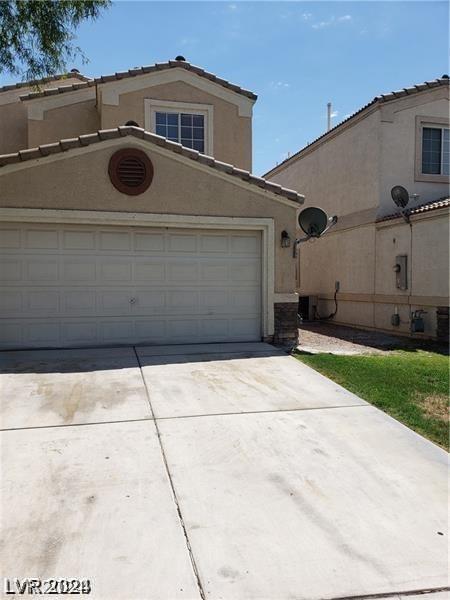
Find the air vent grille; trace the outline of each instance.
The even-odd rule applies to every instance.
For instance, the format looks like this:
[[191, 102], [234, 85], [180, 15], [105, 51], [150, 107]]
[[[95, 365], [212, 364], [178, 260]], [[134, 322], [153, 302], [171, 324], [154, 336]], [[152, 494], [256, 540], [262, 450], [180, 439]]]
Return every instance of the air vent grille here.
[[110, 178], [114, 186], [121, 192], [130, 195], [135, 195], [143, 193], [151, 184], [153, 177], [153, 166], [147, 155], [141, 150], [131, 148], [129, 149], [123, 149], [118, 151], [111, 157], [109, 165], [109, 172]]
[[139, 158], [129, 157], [130, 158], [125, 158], [120, 161], [117, 168], [117, 174], [120, 181], [124, 186], [136, 187], [140, 185], [145, 181], [146, 173], [145, 165]]

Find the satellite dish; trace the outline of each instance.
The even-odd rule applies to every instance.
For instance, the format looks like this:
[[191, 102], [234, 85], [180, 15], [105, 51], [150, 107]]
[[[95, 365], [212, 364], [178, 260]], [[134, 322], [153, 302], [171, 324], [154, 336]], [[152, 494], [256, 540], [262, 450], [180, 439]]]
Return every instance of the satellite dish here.
[[301, 228], [308, 236], [315, 237], [319, 237], [325, 230], [329, 224], [327, 214], [322, 209], [315, 207], [308, 207], [301, 211], [298, 217], [298, 221]]
[[409, 202], [409, 194], [407, 190], [402, 186], [398, 185], [391, 188], [391, 195], [392, 199], [397, 206], [401, 208], [405, 208]]

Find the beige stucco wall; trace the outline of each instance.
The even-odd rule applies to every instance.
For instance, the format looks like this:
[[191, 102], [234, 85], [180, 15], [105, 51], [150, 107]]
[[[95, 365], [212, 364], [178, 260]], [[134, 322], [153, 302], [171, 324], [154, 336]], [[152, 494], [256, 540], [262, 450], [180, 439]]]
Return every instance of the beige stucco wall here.
[[[24, 95], [36, 90], [37, 88], [24, 86], [13, 90], [5, 91], [0, 93], [0, 154], [4, 154], [13, 152], [30, 147], [28, 143], [28, 103], [20, 101], [20, 96]], [[40, 90], [49, 89], [62, 85], [67, 85], [81, 82], [76, 78], [69, 77], [41, 85]]]
[[300, 159], [294, 160], [281, 170], [268, 178], [289, 188], [300, 190], [306, 197], [307, 205], [319, 206], [331, 214], [335, 214], [340, 216], [375, 208], [378, 202], [379, 192], [379, 114], [375, 111], [365, 119], [334, 136], [325, 143], [317, 145], [314, 150], [306, 152]]
[[252, 125], [251, 118], [239, 116], [237, 106], [184, 82], [178, 81], [155, 86], [140, 90], [126, 93], [119, 95], [119, 106], [108, 105], [103, 103], [101, 90], [100, 89], [101, 109], [101, 128], [105, 129], [122, 125], [131, 120], [137, 122], [139, 126], [146, 127], [144, 111], [144, 100], [147, 99], [213, 105], [213, 153], [215, 158], [247, 170], [251, 170], [252, 162]]
[[33, 148], [43, 144], [54, 142], [64, 139], [76, 137], [83, 134], [95, 132], [100, 129], [100, 119], [95, 104], [95, 99], [74, 104], [45, 111], [43, 120], [35, 120], [29, 119], [28, 124], [28, 147]]
[[9, 104], [0, 105], [0, 154], [11, 153], [27, 147], [27, 111], [22, 102], [14, 102]]
[[332, 231], [321, 239], [316, 240], [301, 244], [299, 248], [300, 264], [300, 285], [302, 294], [322, 294], [333, 293], [335, 288], [335, 281], [339, 281], [341, 292], [363, 293], [368, 294], [373, 293], [374, 287], [374, 274], [375, 257], [373, 251], [374, 245], [375, 229], [372, 225], [340, 231]]
[[[449, 297], [449, 214], [443, 210], [418, 218], [413, 216], [410, 225], [399, 219], [381, 224], [377, 227], [376, 250], [376, 294], [395, 294], [401, 296]], [[408, 289], [403, 291], [396, 288], [396, 280], [394, 270], [396, 255], [408, 255]]]
[[[338, 295], [338, 312], [333, 321], [349, 325], [380, 329], [402, 334], [409, 334], [411, 312], [420, 309], [425, 310], [425, 337], [436, 337], [436, 307], [449, 305], [449, 243], [450, 213], [444, 209], [429, 214], [412, 217], [410, 224], [400, 219], [331, 232], [320, 240], [300, 246], [300, 294], [319, 296], [319, 315], [326, 316], [334, 310], [333, 297], [335, 280], [340, 282], [340, 291]], [[397, 255], [407, 255], [408, 267], [407, 276], [408, 290], [397, 289], [394, 268]], [[392, 326], [390, 317], [397, 312], [400, 317], [400, 326]]]
[[[331, 136], [329, 140], [314, 147], [273, 174], [270, 178], [286, 186], [301, 190], [306, 196], [305, 206], [318, 205], [329, 213], [338, 215], [338, 225], [323, 238], [300, 246], [300, 294], [319, 296], [319, 311], [321, 315], [330, 314], [334, 308], [333, 297], [336, 281], [340, 281], [339, 307], [335, 322], [408, 334], [410, 313], [419, 308], [425, 309], [426, 336], [434, 337], [436, 333], [436, 306], [449, 305], [449, 216], [445, 211], [413, 217], [410, 226], [400, 219], [379, 224], [375, 224], [376, 216], [396, 212], [389, 191], [396, 183], [405, 186], [411, 194], [421, 194], [410, 206], [448, 195], [448, 184], [415, 181], [416, 131], [416, 116], [449, 117], [448, 88], [435, 88], [431, 91], [387, 103], [380, 109], [376, 108], [365, 118]], [[408, 254], [408, 289], [404, 291], [396, 289], [394, 267], [396, 255]], [[391, 326], [391, 315], [397, 311], [401, 319], [400, 327]]]
[[393, 206], [390, 191], [394, 185], [403, 185], [411, 195], [418, 193], [418, 197], [410, 201], [410, 207], [448, 195], [449, 191], [449, 184], [442, 182], [426, 182], [416, 180], [415, 173], [416, 145], [416, 116], [429, 118], [432, 123], [434, 118], [450, 118], [449, 92], [447, 88], [441, 87], [411, 97], [386, 104], [381, 111], [380, 128], [380, 205], [378, 214], [383, 216], [392, 212]]
[[297, 208], [293, 205], [287, 205], [274, 200], [272, 194], [261, 194], [256, 187], [235, 183], [231, 177], [220, 177], [211, 169], [201, 170], [189, 162], [177, 160], [173, 153], [149, 146], [147, 152], [154, 165], [154, 179], [149, 189], [141, 195], [135, 197], [122, 194], [114, 188], [110, 181], [107, 170], [110, 157], [119, 148], [137, 146], [132, 140], [125, 140], [119, 146], [116, 142], [113, 147], [92, 149], [78, 156], [65, 155], [59, 160], [41, 159], [40, 164], [31, 168], [24, 168], [8, 174], [0, 173], [0, 207], [71, 209], [155, 213], [188, 215], [273, 218], [275, 226], [275, 292], [290, 293], [295, 292], [296, 262], [292, 255], [292, 247], [282, 249], [279, 242], [282, 230], [286, 230], [294, 238]]
[[449, 297], [449, 230], [450, 220], [449, 215], [445, 213], [439, 217], [423, 219], [414, 223], [412, 231], [412, 269], [413, 273], [412, 284], [412, 295], [417, 296], [436, 296]]

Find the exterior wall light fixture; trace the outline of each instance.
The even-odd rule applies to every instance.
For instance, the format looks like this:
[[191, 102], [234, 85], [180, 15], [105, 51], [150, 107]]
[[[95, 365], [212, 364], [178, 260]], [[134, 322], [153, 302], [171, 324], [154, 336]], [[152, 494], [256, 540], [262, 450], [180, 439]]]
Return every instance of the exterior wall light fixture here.
[[290, 247], [291, 241], [290, 237], [287, 231], [285, 230], [284, 229], [281, 233], [281, 247], [284, 248]]

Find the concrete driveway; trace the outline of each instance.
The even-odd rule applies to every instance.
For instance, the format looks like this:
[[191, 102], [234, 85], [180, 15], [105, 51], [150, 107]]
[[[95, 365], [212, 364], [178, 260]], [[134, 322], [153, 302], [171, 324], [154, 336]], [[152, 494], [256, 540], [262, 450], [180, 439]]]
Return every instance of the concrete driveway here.
[[49, 351], [9, 352], [0, 354], [2, 410], [1, 458], [2, 474], [1, 516], [3, 529], [0, 565], [9, 587], [26, 578], [90, 579], [93, 590], [88, 597], [103, 600], [218, 599], [229, 600], [316, 600], [370, 597], [448, 599], [447, 453], [301, 363], [264, 343]]

